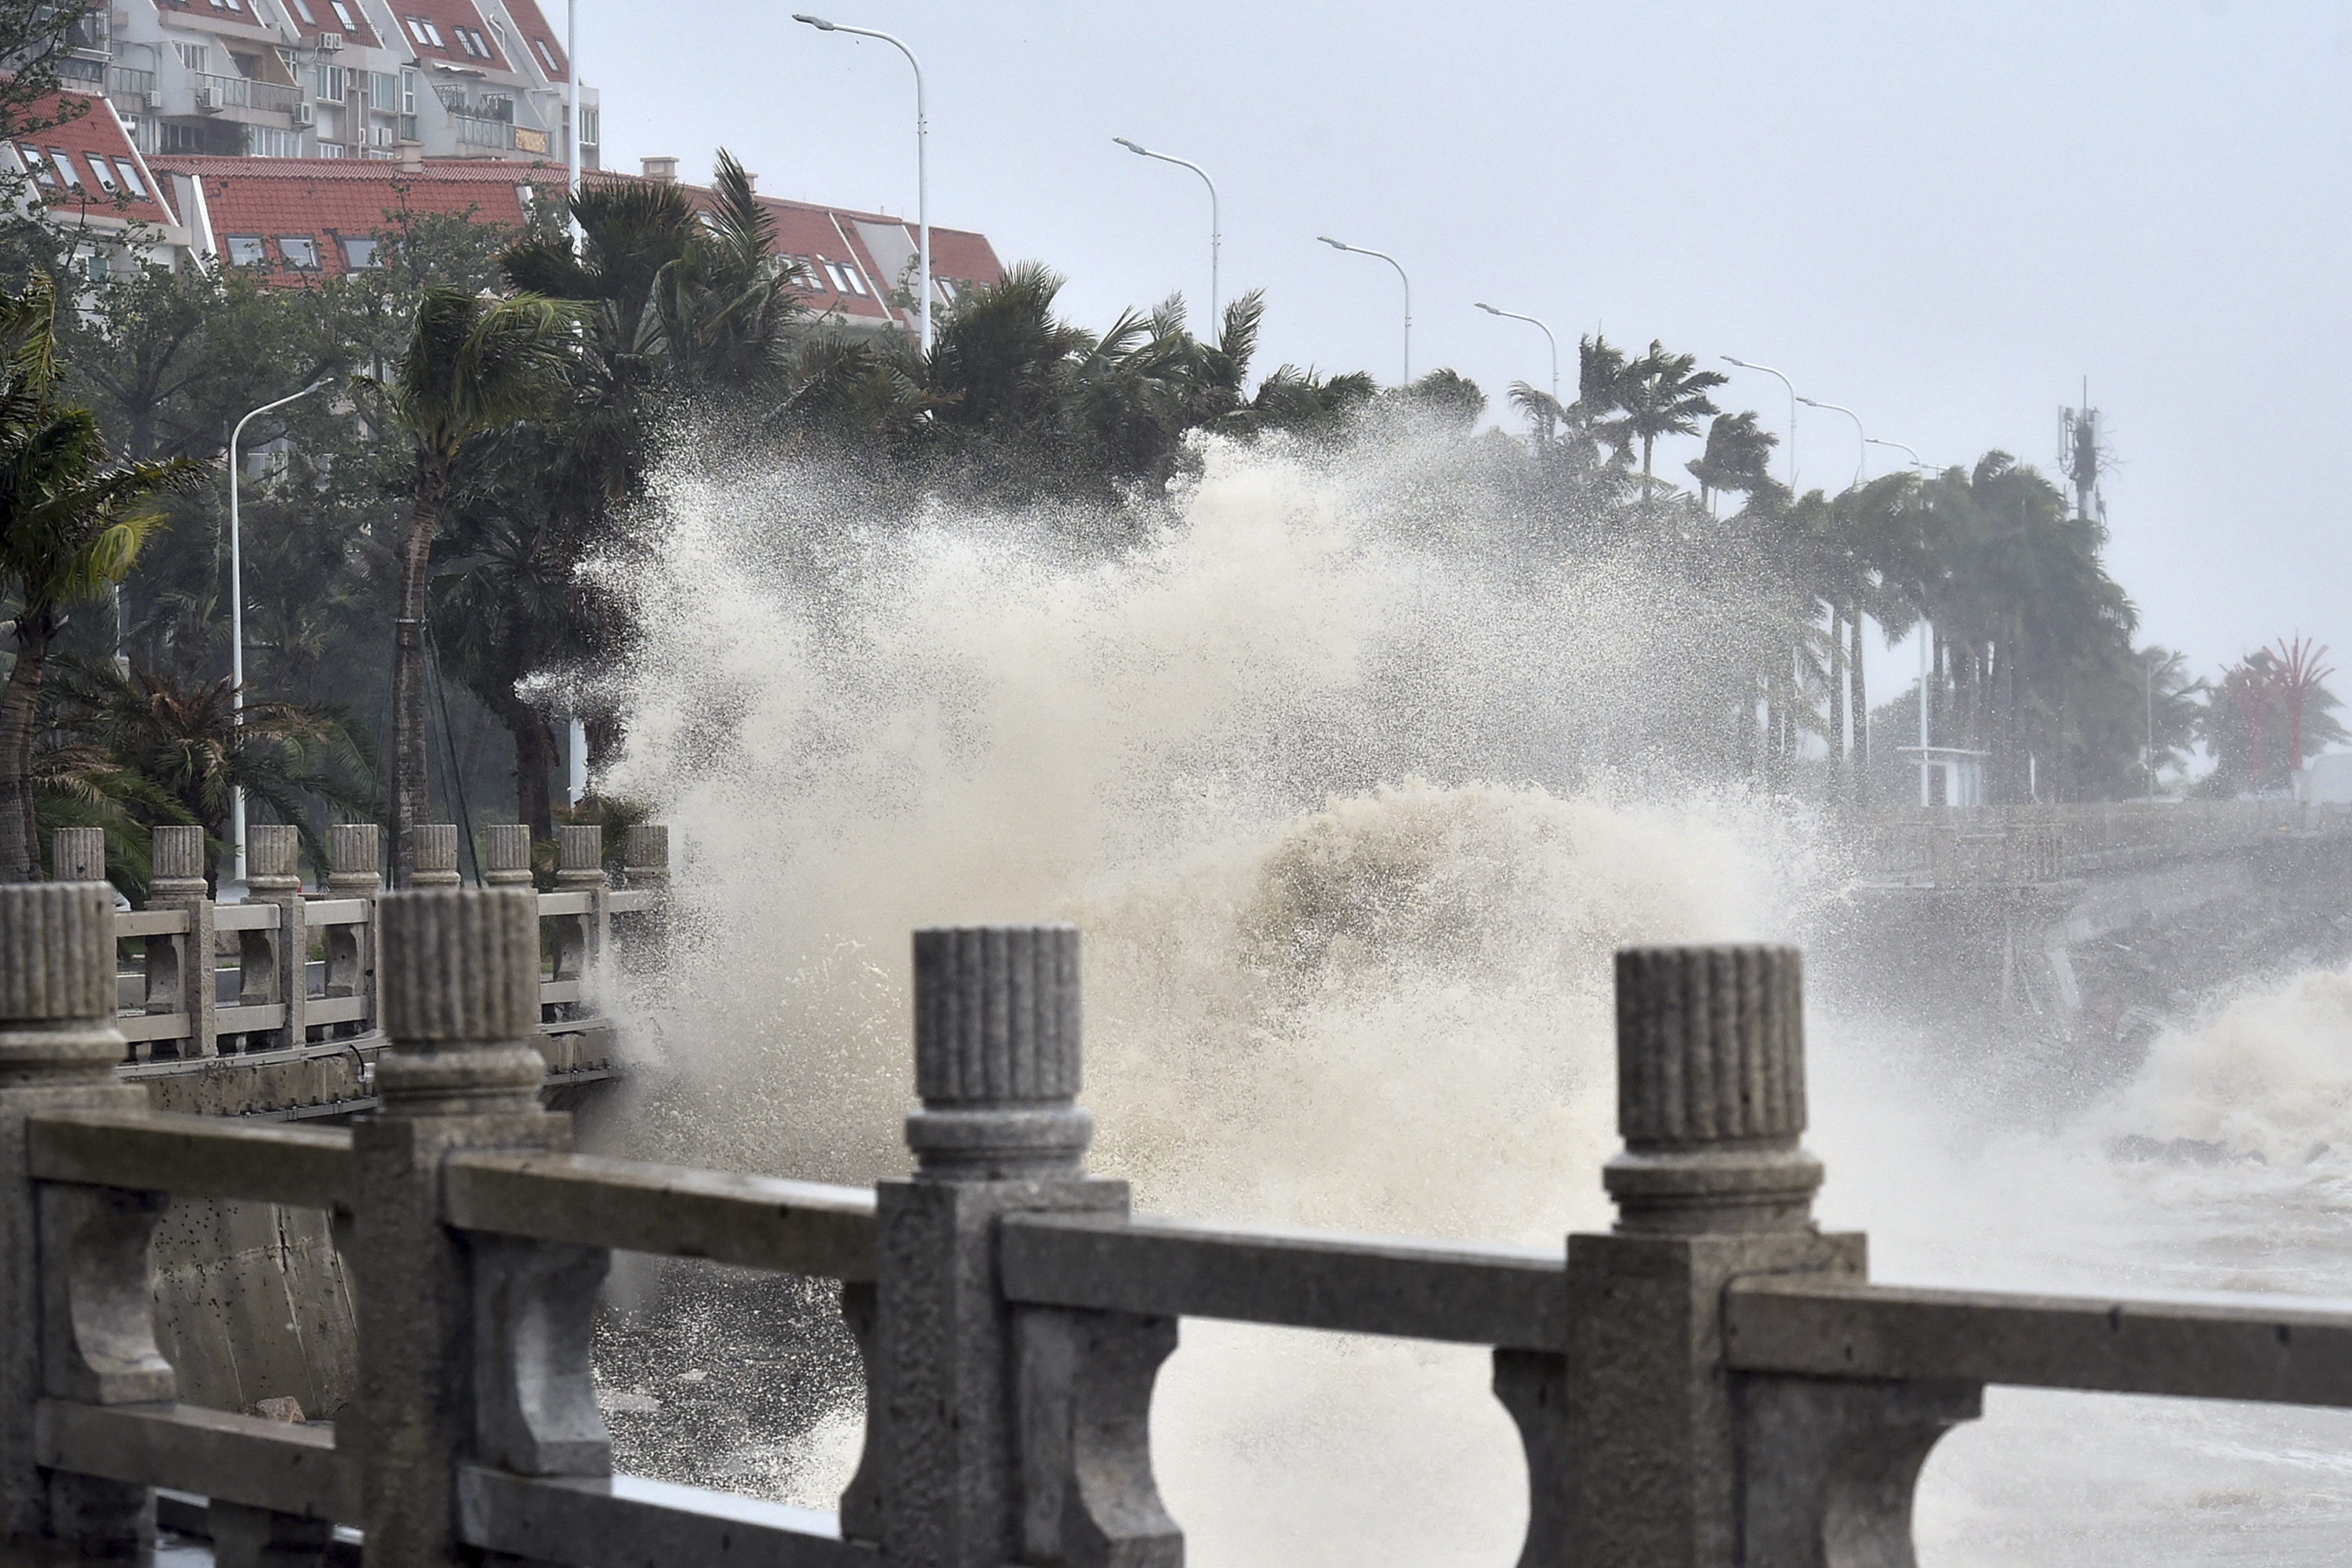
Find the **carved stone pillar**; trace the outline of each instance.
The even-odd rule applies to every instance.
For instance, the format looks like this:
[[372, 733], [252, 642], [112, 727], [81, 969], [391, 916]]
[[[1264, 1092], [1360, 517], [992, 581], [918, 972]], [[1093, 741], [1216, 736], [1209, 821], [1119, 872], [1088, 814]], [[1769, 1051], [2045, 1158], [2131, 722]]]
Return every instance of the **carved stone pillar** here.
[[[1782, 1555], [1786, 1543], [1822, 1521], [1796, 1522], [1783, 1500], [1763, 1531], [1759, 1499], [1856, 1495], [1821, 1479], [1825, 1458], [1860, 1451], [1850, 1440], [1786, 1441], [1816, 1413], [1853, 1429], [1883, 1422], [1888, 1434], [1915, 1432], [1921, 1415], [1900, 1396], [1889, 1406], [1858, 1384], [1815, 1410], [1802, 1398], [1755, 1397], [1759, 1380], [1733, 1375], [1724, 1366], [1721, 1301], [1727, 1282], [1743, 1275], [1816, 1272], [1859, 1278], [1865, 1270], [1863, 1236], [1821, 1234], [1810, 1215], [1822, 1168], [1799, 1142], [1806, 1122], [1801, 954], [1790, 947], [1727, 946], [1622, 950], [1617, 956], [1619, 1119], [1626, 1147], [1603, 1170], [1620, 1216], [1611, 1236], [1570, 1236], [1562, 1476], [1566, 1542], [1555, 1562], [1648, 1568], [1712, 1568], [1731, 1563], [1810, 1564], [1823, 1558]], [[1851, 1559], [1892, 1564], [1908, 1558], [1907, 1516], [1899, 1555]]]
[[530, 888], [533, 884], [530, 830], [526, 825], [493, 825], [487, 829], [487, 864], [484, 873], [485, 885]]
[[323, 940], [326, 968], [325, 996], [335, 998], [362, 996], [368, 998], [368, 1014], [362, 1020], [334, 1026], [339, 1037], [367, 1034], [380, 1025], [380, 1008], [375, 997], [378, 944], [376, 903], [382, 892], [380, 830], [375, 824], [347, 824], [331, 826], [330, 841], [331, 868], [326, 886], [329, 899], [364, 900], [370, 908], [365, 924], [328, 927]]
[[412, 886], [416, 889], [452, 888], [463, 885], [459, 870], [459, 844], [457, 827], [447, 824], [425, 824], [415, 828], [415, 873]]
[[[1074, 1102], [1080, 1080], [1079, 939], [1072, 927], [950, 928], [917, 932], [914, 945], [916, 1079], [922, 1103], [906, 1130], [918, 1163], [914, 1177], [878, 1184], [877, 1285], [869, 1353], [869, 1433], [866, 1460], [842, 1507], [845, 1533], [878, 1540], [887, 1560], [908, 1568], [997, 1568], [1006, 1563], [1171, 1568], [1181, 1562], [1181, 1537], [1159, 1503], [1149, 1465], [1147, 1417], [1153, 1376], [1175, 1342], [1174, 1321], [1157, 1316], [1008, 1308], [996, 1290], [995, 1222], [1007, 1212], [1126, 1212], [1126, 1183], [1088, 1179], [1083, 1163], [1093, 1119]], [[855, 1292], [845, 1304], [855, 1328], [865, 1307]]]
[[670, 930], [668, 900], [671, 873], [668, 827], [661, 825], [636, 825], [628, 829], [625, 848], [623, 877], [625, 887], [651, 894], [652, 906], [629, 915], [619, 931], [617, 954], [626, 972], [641, 976], [656, 975], [666, 967]]
[[116, 1550], [152, 1537], [152, 1501], [142, 1489], [42, 1472], [35, 1463], [34, 1405], [43, 1394], [110, 1404], [172, 1398], [172, 1370], [155, 1351], [146, 1268], [147, 1243], [161, 1200], [145, 1194], [57, 1186], [38, 1187], [26, 1177], [26, 1122], [36, 1113], [72, 1110], [143, 1111], [145, 1092], [111, 1076], [125, 1048], [115, 1017], [114, 894], [104, 882], [77, 882], [0, 886], [0, 1258], [9, 1261], [0, 1271], [0, 1537], [60, 1536], [87, 1550]]
[[554, 1017], [572, 1018], [593, 1016], [595, 1012], [585, 994], [594, 966], [602, 955], [610, 927], [609, 884], [604, 867], [603, 828], [598, 825], [562, 826], [555, 891], [587, 895], [590, 905], [586, 912], [558, 917], [551, 922], [554, 961], [552, 979], [580, 983], [584, 993], [579, 1001], [555, 1005]]
[[146, 939], [147, 1012], [185, 1014], [188, 1033], [178, 1047], [183, 1058], [215, 1055], [218, 1005], [214, 905], [207, 883], [205, 831], [197, 826], [165, 826], [151, 830], [152, 873], [146, 908], [184, 911], [189, 923], [186, 932]]
[[536, 895], [516, 888], [421, 889], [383, 895], [382, 995], [388, 1042], [375, 1069], [383, 1111], [353, 1126], [360, 1189], [368, 1194], [351, 1227], [361, 1353], [361, 1397], [345, 1419], [362, 1455], [370, 1568], [438, 1568], [453, 1560], [452, 1463], [473, 1449], [480, 1381], [475, 1325], [479, 1279], [467, 1241], [442, 1223], [439, 1173], [444, 1154], [455, 1148], [568, 1149], [571, 1119], [539, 1109], [541, 1058], [530, 1042], [536, 1034], [539, 947]]
[[248, 829], [247, 903], [275, 905], [278, 911], [278, 928], [274, 931], [247, 931], [240, 933], [242, 979], [240, 1005], [279, 1003], [285, 1007], [285, 1023], [268, 1037], [270, 1046], [291, 1048], [305, 1042], [304, 1004], [307, 999], [309, 938], [299, 862], [299, 829], [289, 825], [255, 825]]
[[60, 827], [52, 832], [51, 880], [63, 882], [107, 880], [105, 830], [95, 827]]

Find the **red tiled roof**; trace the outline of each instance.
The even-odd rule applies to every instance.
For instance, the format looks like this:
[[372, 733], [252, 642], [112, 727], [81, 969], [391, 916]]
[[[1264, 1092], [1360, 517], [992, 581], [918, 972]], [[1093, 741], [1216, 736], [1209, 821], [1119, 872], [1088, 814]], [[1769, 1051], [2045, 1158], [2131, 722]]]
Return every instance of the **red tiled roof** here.
[[256, 44], [275, 44], [279, 41], [275, 30], [256, 20], [250, 0], [154, 0], [155, 7], [166, 19], [204, 18], [211, 26], [231, 28], [240, 32], [249, 30]]
[[[34, 123], [82, 108], [77, 117], [18, 140], [18, 155], [33, 166], [40, 192], [53, 210], [154, 224], [176, 223], [156, 178], [135, 150], [106, 100], [57, 93], [21, 111], [25, 121]], [[73, 175], [68, 180], [57, 166], [60, 154]]]
[[[776, 253], [807, 262], [798, 292], [819, 309], [857, 320], [878, 321], [890, 319], [882, 299], [898, 283], [898, 269], [877, 258], [858, 226], [859, 223], [902, 229], [909, 255], [917, 248], [915, 225], [898, 216], [761, 195], [758, 201], [777, 220], [772, 246]], [[1003, 280], [1003, 268], [984, 234], [934, 226], [931, 232], [934, 277], [972, 286], [991, 286]], [[711, 194], [706, 187], [683, 186], [698, 204], [708, 205]], [[631, 184], [640, 177], [606, 173], [593, 178]]]
[[340, 12], [334, 0], [278, 0], [282, 11], [296, 26], [306, 44], [324, 33], [340, 33], [352, 45], [368, 47], [380, 47], [380, 40], [358, 0], [342, 0]]
[[479, 11], [467, 0], [384, 0], [401, 33], [399, 42], [423, 60], [446, 60], [467, 66], [512, 70]]
[[[440, 215], [470, 215], [473, 221], [519, 226], [525, 221], [523, 189], [551, 185], [560, 194], [563, 171], [510, 162], [482, 160], [428, 161], [421, 172], [408, 173], [388, 161], [184, 156], [160, 156], [152, 161], [157, 172], [200, 180], [216, 248], [227, 260], [233, 238], [258, 240], [275, 285], [299, 287], [317, 278], [339, 276], [352, 269], [341, 241], [363, 239], [395, 226], [388, 213], [401, 210]], [[316, 269], [297, 268], [281, 241], [287, 237], [307, 237], [314, 241]]]
[[[569, 60], [562, 43], [534, 0], [504, 0], [505, 7], [515, 25], [525, 36], [523, 47], [535, 53], [543, 47], [545, 53], [536, 62], [553, 82], [569, 81]], [[555, 62], [552, 69], [547, 68], [550, 58]]]

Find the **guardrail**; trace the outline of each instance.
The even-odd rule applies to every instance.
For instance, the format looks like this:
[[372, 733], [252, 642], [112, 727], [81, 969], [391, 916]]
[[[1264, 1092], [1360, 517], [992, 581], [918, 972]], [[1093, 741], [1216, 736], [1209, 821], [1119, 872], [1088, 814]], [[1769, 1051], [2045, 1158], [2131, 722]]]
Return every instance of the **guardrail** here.
[[2286, 800], [2257, 800], [1909, 809], [1877, 816], [1859, 824], [1864, 879], [1883, 885], [1942, 888], [2031, 885], [2154, 866], [2173, 860], [2248, 847], [2294, 833], [2340, 834], [2352, 830], [2352, 809]]
[[[378, 1033], [376, 910], [383, 889], [381, 838], [374, 825], [341, 825], [331, 829], [331, 868], [323, 890], [306, 891], [298, 869], [299, 834], [291, 826], [257, 825], [249, 830], [247, 893], [242, 900], [215, 900], [206, 888], [204, 831], [193, 826], [158, 826], [152, 835], [154, 874], [146, 907], [114, 914], [115, 939], [142, 956], [139, 968], [117, 974], [118, 1028], [127, 1043], [126, 1067], [288, 1050], [330, 1042], [367, 1039]], [[604, 870], [601, 826], [562, 827], [555, 890], [537, 896], [548, 959], [539, 987], [542, 1035], [575, 1034], [599, 1017], [591, 979], [618, 919], [646, 931], [665, 894], [668, 878], [667, 829], [635, 826], [626, 840], [623, 888], [613, 888]], [[529, 829], [504, 824], [488, 829], [484, 877], [490, 885], [530, 886]], [[103, 876], [106, 845], [100, 828], [67, 828], [53, 834], [52, 862], [63, 880]], [[425, 887], [459, 884], [457, 829], [438, 824], [420, 829], [417, 882]]]
[[200, 110], [243, 108], [292, 115], [304, 98], [299, 89], [244, 77], [199, 72], [193, 75], [197, 105]]
[[[1618, 1225], [1546, 1251], [1206, 1226], [1131, 1215], [1125, 1184], [1087, 1173], [1091, 1119], [1080, 1107], [1078, 934], [1067, 927], [948, 929], [915, 935], [913, 1175], [864, 1191], [594, 1158], [570, 1152], [570, 1120], [536, 1107], [537, 907], [515, 889], [438, 889], [383, 897], [383, 1110], [343, 1131], [295, 1131], [152, 1113], [105, 1074], [123, 1045], [110, 1020], [110, 910], [100, 885], [0, 887], [0, 1529], [120, 1551], [152, 1529], [151, 1488], [200, 1493], [215, 1539], [315, 1552], [338, 1522], [360, 1527], [370, 1566], [452, 1563], [473, 1551], [590, 1568], [745, 1563], [1179, 1568], [1183, 1542], [1153, 1486], [1148, 1425], [1154, 1379], [1183, 1315], [1492, 1345], [1494, 1390], [1523, 1435], [1532, 1504], [1523, 1564], [1907, 1564], [1911, 1491], [1940, 1434], [1978, 1414], [1986, 1383], [2352, 1406], [2352, 1310], [2264, 1298], [2196, 1306], [1880, 1287], [1865, 1279], [1864, 1237], [1820, 1232], [1810, 1215], [1822, 1167], [1799, 1142], [1806, 1120], [1799, 954], [1772, 947], [1631, 949], [1617, 957], [1620, 1153], [1602, 1168]], [[614, 1247], [836, 1279], [866, 1372], [864, 1463], [832, 1513], [614, 1475], [589, 1363], [594, 1302]], [[148, 1235], [173, 1194], [324, 1207], [336, 1215], [358, 1299], [361, 1395], [332, 1432], [181, 1405], [149, 1321]]]

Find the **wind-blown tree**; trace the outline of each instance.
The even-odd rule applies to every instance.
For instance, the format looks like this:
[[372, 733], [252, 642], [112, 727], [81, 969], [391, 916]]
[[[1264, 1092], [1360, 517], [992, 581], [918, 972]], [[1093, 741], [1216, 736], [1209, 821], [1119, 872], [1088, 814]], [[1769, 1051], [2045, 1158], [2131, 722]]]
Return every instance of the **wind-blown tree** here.
[[2278, 647], [2259, 648], [2224, 669], [2219, 684], [2209, 690], [2200, 723], [2200, 735], [2217, 764], [2200, 788], [2201, 793], [2224, 796], [2291, 789], [2294, 773], [2310, 755], [2348, 738], [2345, 728], [2332, 715], [2340, 703], [2325, 684], [2328, 669], [2307, 670], [2303, 687], [2301, 723], [2297, 727], [2285, 700], [2292, 675], [2285, 657], [2294, 645], [2284, 642]]
[[410, 517], [402, 543], [400, 587], [392, 675], [391, 822], [395, 884], [407, 886], [415, 869], [415, 830], [429, 819], [423, 633], [428, 606], [433, 546], [458, 466], [486, 441], [559, 411], [579, 355], [579, 332], [585, 312], [579, 305], [526, 293], [499, 300], [437, 286], [425, 290], [416, 308], [412, 341], [391, 378], [365, 381], [385, 420], [412, 445], [415, 468]]
[[1779, 437], [1759, 427], [1759, 416], [1752, 410], [1717, 416], [1710, 423], [1703, 457], [1686, 462], [1686, 468], [1699, 483], [1701, 502], [1710, 505], [1715, 492], [1734, 492], [1755, 498], [1778, 489], [1769, 476], [1769, 464]]
[[46, 277], [36, 275], [23, 294], [0, 297], [0, 576], [18, 603], [12, 629], [15, 662], [0, 692], [0, 881], [33, 880], [42, 874], [36, 806], [31, 783], [42, 686], [49, 649], [70, 605], [100, 598], [127, 574], [159, 521], [158, 496], [194, 482], [202, 470], [183, 461], [114, 464], [91, 412], [60, 402], [54, 293]]
[[200, 824], [215, 843], [224, 837], [236, 789], [272, 816], [297, 827], [314, 865], [328, 865], [327, 846], [313, 806], [319, 801], [348, 813], [364, 812], [372, 797], [373, 761], [364, 738], [342, 710], [274, 700], [249, 700], [239, 713], [229, 678], [184, 683], [171, 674], [134, 663], [120, 672], [111, 664], [67, 660], [45, 713], [46, 730], [67, 744], [86, 747], [121, 774], [131, 775], [164, 797], [165, 810], [132, 796], [131, 810], [148, 826], [173, 821]]
[[1641, 447], [1643, 500], [1652, 498], [1654, 446], [1662, 436], [1697, 434], [1699, 419], [1719, 412], [1706, 394], [1727, 379], [1722, 373], [1696, 370], [1695, 353], [1669, 353], [1656, 339], [1644, 354], [1625, 363], [1612, 390], [1619, 414], [1611, 424], [1623, 441]]

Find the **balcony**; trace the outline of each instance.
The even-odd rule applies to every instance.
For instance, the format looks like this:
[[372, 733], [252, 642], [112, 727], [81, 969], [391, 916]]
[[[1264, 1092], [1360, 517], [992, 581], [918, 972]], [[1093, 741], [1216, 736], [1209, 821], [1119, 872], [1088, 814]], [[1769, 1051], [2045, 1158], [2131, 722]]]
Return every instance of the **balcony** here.
[[106, 61], [79, 55], [59, 55], [55, 58], [54, 63], [60, 83], [68, 88], [104, 91], [108, 68]]
[[457, 142], [461, 145], [503, 151], [514, 148], [514, 127], [509, 121], [454, 114], [450, 117]]
[[238, 77], [200, 73], [194, 76], [197, 108], [201, 112], [241, 109], [291, 115], [303, 98], [299, 89]]
[[152, 100], [157, 91], [156, 73], [152, 70], [115, 65], [109, 74], [107, 90], [110, 97]]

